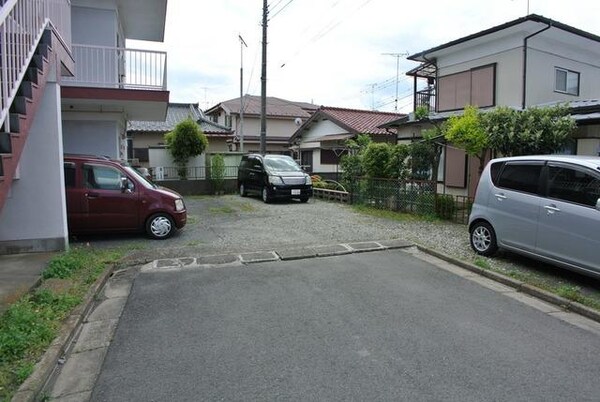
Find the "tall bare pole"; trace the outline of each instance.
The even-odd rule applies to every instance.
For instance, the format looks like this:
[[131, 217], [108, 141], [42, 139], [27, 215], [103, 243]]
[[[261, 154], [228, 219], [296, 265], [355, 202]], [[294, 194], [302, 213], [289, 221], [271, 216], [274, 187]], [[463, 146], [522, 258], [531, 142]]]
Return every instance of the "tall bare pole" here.
[[240, 83], [240, 128], [239, 132], [240, 148], [240, 152], [244, 153], [244, 133], [243, 129], [244, 113], [244, 108], [243, 85], [244, 84], [243, 77], [243, 47], [247, 45], [241, 35], [237, 35], [239, 36], [241, 52]]
[[267, 71], [267, 25], [268, 7], [267, 0], [263, 0], [262, 36], [262, 63], [261, 86], [261, 120], [260, 143], [260, 153], [265, 156], [266, 153], [266, 93]]

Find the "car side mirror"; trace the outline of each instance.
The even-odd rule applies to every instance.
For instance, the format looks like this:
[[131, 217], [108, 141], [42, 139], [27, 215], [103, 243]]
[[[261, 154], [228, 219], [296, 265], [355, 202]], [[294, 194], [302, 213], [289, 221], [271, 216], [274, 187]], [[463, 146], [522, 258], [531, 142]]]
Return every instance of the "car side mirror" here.
[[129, 179], [126, 177], [121, 177], [120, 182], [120, 186], [121, 192], [125, 193], [126, 192], [131, 192]]

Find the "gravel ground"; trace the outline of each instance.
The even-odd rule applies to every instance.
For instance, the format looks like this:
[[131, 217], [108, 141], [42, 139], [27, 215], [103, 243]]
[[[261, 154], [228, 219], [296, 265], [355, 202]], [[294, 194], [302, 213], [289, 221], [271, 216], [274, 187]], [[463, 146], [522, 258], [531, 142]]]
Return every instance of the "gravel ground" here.
[[478, 257], [470, 248], [466, 226], [443, 221], [429, 221], [416, 219], [402, 220], [381, 218], [357, 212], [350, 206], [313, 199], [304, 204], [295, 201], [264, 204], [260, 199], [251, 197], [242, 198], [234, 194], [215, 197], [185, 197], [188, 210], [188, 225], [171, 238], [163, 241], [153, 241], [138, 235], [81, 238], [77, 240], [102, 247], [126, 246], [139, 249], [128, 257], [135, 261], [148, 261], [160, 258], [222, 254], [283, 248], [300, 248], [305, 246], [326, 245], [350, 242], [397, 239], [408, 240], [454, 257], [508, 274], [516, 273], [521, 280], [525, 276], [549, 285], [580, 288], [581, 292], [600, 301], [600, 281], [592, 279], [509, 253], [501, 252], [494, 258]]

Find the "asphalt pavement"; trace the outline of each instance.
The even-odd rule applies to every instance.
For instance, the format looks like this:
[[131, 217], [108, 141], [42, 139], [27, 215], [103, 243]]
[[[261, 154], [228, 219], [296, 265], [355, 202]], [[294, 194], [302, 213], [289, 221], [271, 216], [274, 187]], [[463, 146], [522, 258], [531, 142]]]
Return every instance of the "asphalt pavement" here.
[[557, 308], [509, 288], [451, 267], [410, 252], [399, 249], [294, 260], [245, 263], [240, 260], [225, 260], [218, 264], [199, 264], [186, 259], [177, 264], [148, 264], [135, 277], [127, 301], [112, 302], [120, 318], [110, 346], [95, 354], [107, 353], [94, 389], [77, 395], [94, 401], [253, 400], [371, 400], [442, 401], [521, 400], [525, 401], [596, 400], [600, 392], [599, 375], [600, 330]]

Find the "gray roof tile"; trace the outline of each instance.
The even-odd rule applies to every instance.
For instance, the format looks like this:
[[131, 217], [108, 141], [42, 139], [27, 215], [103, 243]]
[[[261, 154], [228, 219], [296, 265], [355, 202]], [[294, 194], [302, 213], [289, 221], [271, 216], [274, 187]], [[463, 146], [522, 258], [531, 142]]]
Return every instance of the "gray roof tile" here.
[[203, 113], [198, 107], [198, 103], [169, 103], [166, 116], [165, 121], [129, 121], [127, 127], [127, 131], [138, 132], [160, 132], [165, 133], [173, 130], [178, 123], [188, 118], [191, 118], [198, 122], [203, 132], [207, 135], [228, 135], [232, 134], [231, 129], [208, 120]]

